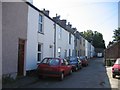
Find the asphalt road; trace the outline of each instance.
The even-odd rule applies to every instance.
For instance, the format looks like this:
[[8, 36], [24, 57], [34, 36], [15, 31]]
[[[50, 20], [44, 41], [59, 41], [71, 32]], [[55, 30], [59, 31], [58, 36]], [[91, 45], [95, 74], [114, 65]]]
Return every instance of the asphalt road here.
[[84, 67], [80, 70], [76, 72], [73, 72], [72, 75], [66, 76], [63, 81], [59, 81], [59, 80], [55, 78], [51, 78], [39, 79], [36, 81], [30, 84], [23, 87], [21, 88], [110, 88], [110, 84], [108, 78], [108, 77], [105, 66], [103, 66], [103, 59], [101, 58], [96, 58], [98, 59], [94, 59], [89, 61], [89, 65], [86, 67]]

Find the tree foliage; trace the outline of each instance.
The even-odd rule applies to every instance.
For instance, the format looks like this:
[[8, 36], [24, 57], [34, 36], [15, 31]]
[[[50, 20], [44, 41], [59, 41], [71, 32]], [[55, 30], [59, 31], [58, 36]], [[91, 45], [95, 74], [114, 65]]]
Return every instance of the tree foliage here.
[[113, 35], [114, 40], [112, 41], [119, 41], [120, 39], [120, 28], [116, 29], [112, 32], [114, 32], [114, 37]]
[[96, 48], [104, 48], [105, 50], [105, 41], [103, 39], [103, 35], [100, 33], [96, 31], [93, 32], [92, 30], [86, 30], [88, 31], [81, 32], [81, 34], [87, 41], [88, 39], [88, 42], [92, 43], [92, 45]]

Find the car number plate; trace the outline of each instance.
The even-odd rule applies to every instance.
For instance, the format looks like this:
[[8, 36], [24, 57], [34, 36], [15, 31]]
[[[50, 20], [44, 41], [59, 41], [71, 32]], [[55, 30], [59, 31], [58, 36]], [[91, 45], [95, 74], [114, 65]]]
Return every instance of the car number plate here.
[[116, 68], [113, 70], [118, 71], [118, 69]]

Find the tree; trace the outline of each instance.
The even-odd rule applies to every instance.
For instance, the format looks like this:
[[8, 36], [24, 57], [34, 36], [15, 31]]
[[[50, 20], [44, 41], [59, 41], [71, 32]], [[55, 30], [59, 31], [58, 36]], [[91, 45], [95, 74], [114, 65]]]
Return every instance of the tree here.
[[112, 43], [110, 40], [109, 43], [107, 47], [108, 47], [114, 44], [113, 40]]
[[105, 41], [103, 39], [103, 35], [100, 33], [96, 31], [93, 32], [92, 30], [86, 30], [88, 31], [81, 32], [81, 34], [87, 41], [88, 39], [88, 42], [92, 43], [92, 45], [96, 48], [105, 48], [103, 49], [107, 48], [105, 46]]
[[118, 29], [116, 29], [113, 31], [114, 33], [113, 39], [114, 37], [113, 41], [119, 41], [120, 39], [120, 28], [119, 26]]

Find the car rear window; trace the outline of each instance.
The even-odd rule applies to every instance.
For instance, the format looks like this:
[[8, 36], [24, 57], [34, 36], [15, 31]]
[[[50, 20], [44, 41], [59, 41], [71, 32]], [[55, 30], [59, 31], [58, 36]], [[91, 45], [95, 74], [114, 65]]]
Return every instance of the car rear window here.
[[77, 58], [74, 57], [70, 58], [70, 61], [72, 61], [76, 59]]
[[120, 59], [117, 59], [115, 63], [116, 64], [120, 64]]
[[49, 65], [54, 66], [55, 66], [59, 65], [60, 61], [61, 60], [55, 59], [49, 59]]
[[80, 57], [80, 59], [84, 59], [84, 57]]

